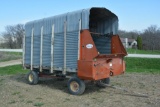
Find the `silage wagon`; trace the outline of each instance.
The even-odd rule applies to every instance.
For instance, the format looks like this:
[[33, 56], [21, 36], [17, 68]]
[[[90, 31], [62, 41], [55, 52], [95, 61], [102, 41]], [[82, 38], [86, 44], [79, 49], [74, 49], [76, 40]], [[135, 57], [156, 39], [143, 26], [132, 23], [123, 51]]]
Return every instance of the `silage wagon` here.
[[105, 8], [91, 7], [93, 8], [78, 10], [80, 11], [68, 12], [68, 13], [55, 16], [38, 20], [33, 21], [26, 23], [25, 28], [25, 33], [23, 45], [23, 65], [25, 69], [30, 69], [30, 71], [27, 75], [27, 79], [30, 84], [37, 84], [40, 77], [53, 77], [64, 78], [68, 77], [70, 78], [67, 84], [70, 93], [75, 95], [82, 94], [85, 90], [85, 80], [95, 81], [97, 85], [105, 87], [109, 82], [110, 76], [115, 76], [124, 73], [125, 69], [125, 64], [123, 59], [127, 54], [125, 49], [122, 44], [118, 35], [118, 17], [112, 12]]

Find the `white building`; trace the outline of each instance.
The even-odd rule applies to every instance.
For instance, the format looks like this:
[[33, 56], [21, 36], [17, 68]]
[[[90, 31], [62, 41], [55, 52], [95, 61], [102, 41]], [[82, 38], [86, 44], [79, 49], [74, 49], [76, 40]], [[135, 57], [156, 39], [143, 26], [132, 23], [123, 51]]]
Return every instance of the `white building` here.
[[120, 38], [125, 48], [133, 48], [137, 47], [137, 41], [134, 39], [124, 38]]

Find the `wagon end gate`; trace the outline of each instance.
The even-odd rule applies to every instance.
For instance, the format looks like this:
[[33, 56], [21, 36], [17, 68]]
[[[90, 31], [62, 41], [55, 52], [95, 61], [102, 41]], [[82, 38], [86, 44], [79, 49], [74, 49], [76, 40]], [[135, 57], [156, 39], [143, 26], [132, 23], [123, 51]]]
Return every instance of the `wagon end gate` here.
[[[119, 75], [120, 74], [124, 73], [125, 69], [125, 63], [123, 60], [124, 56], [128, 55], [125, 49], [122, 44], [118, 35], [112, 35], [109, 37], [111, 41], [110, 50], [111, 48], [111, 54], [101, 54], [96, 46], [97, 44], [95, 40], [93, 41], [91, 34], [92, 33], [88, 31], [90, 30], [83, 30], [82, 32], [81, 30], [80, 42], [81, 40], [80, 47], [80, 58], [78, 61], [78, 77], [85, 80], [99, 80], [103, 79], [108, 78], [111, 76]], [[98, 37], [101, 38], [101, 36]], [[103, 39], [105, 39], [104, 37]]]

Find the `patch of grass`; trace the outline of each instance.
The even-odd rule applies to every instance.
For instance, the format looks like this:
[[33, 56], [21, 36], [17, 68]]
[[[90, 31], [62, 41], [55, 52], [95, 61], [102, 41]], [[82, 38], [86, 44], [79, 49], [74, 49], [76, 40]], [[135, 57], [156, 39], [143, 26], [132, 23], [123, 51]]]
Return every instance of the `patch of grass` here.
[[129, 72], [143, 72], [156, 73], [160, 73], [160, 64], [159, 66], [160, 62], [160, 59], [152, 58], [131, 58], [127, 57], [125, 58], [126, 64], [126, 71]]
[[70, 99], [69, 98], [65, 98], [66, 101], [70, 101]]
[[[125, 58], [126, 64], [126, 71], [129, 72], [145, 72], [156, 73], [160, 73], [160, 59], [152, 58], [131, 58], [127, 57]], [[0, 67], [0, 75], [6, 75], [21, 74], [25, 74], [29, 71], [27, 70], [25, 70], [23, 69], [21, 64], [19, 65], [15, 65], [4, 67]], [[1, 83], [4, 80], [0, 80]], [[26, 91], [28, 91], [27, 89]]]
[[2, 52], [5, 54], [15, 55], [18, 56], [22, 56], [22, 52]]
[[84, 105], [88, 106], [91, 104], [87, 103]]
[[0, 62], [9, 61], [11, 60], [22, 59], [22, 52], [0, 52]]
[[23, 95], [19, 95], [19, 98], [24, 98], [24, 96]]
[[33, 105], [39, 107], [40, 107], [44, 105], [44, 103], [38, 102]]
[[12, 93], [12, 95], [17, 95], [21, 93], [19, 92], [16, 92]]
[[7, 103], [9, 104], [13, 104], [17, 102], [14, 100], [11, 101]]
[[139, 86], [140, 89], [141, 87], [141, 89], [145, 87], [145, 84], [141, 82], [138, 82]]
[[24, 70], [22, 67], [22, 65], [11, 65], [13, 66], [1, 67], [0, 68], [0, 75], [6, 75], [19, 74], [23, 74], [27, 73], [28, 70]]
[[40, 97], [35, 98], [41, 100], [43, 98]]
[[3, 82], [4, 80], [5, 79], [0, 79], [0, 82]]
[[158, 54], [156, 55], [160, 54], [160, 50], [153, 50], [155, 51], [149, 50], [143, 50], [133, 49], [129, 49], [128, 47], [127, 52], [130, 54]]
[[96, 99], [98, 98], [94, 97], [91, 99], [98, 100]]
[[69, 98], [65, 98], [63, 102], [67, 102], [71, 100]]
[[114, 82], [116, 83], [112, 83], [117, 86], [122, 86], [122, 84], [120, 83]]
[[34, 102], [30, 100], [28, 101], [26, 102], [28, 103], [32, 103]]
[[24, 102], [24, 99], [21, 99], [20, 102]]

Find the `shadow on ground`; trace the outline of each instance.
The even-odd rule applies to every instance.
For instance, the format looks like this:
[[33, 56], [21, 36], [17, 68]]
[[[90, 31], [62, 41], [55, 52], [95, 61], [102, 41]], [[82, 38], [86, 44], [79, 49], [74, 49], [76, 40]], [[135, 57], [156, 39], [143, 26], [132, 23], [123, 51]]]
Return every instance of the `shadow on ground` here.
[[[56, 78], [39, 78], [39, 81], [37, 85], [41, 85], [40, 86], [48, 88], [48, 87], [54, 90], [54, 89], [59, 90], [63, 91], [61, 92], [70, 93], [68, 92], [67, 83], [69, 79], [67, 78], [63, 80], [59, 80]], [[83, 94], [83, 95], [96, 92], [101, 92], [104, 91], [100, 89], [104, 89], [99, 87], [98, 87], [94, 84], [90, 82], [87, 82], [86, 84], [86, 88], [84, 93]], [[10, 77], [13, 81], [22, 82], [20, 83], [28, 84], [26, 79], [26, 75], [24, 74], [17, 74], [19, 75], [14, 75]]]

